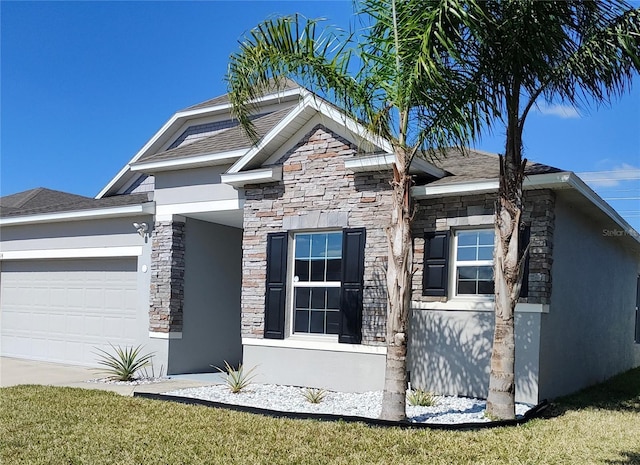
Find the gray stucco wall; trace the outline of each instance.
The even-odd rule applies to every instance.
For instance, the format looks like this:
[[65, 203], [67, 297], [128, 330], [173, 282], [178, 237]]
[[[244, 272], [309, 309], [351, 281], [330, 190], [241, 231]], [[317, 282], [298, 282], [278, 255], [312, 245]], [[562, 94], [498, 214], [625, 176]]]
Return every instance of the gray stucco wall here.
[[640, 365], [640, 345], [634, 344], [634, 330], [636, 283], [640, 261], [629, 246], [630, 240], [606, 235], [605, 230], [620, 230], [619, 226], [612, 223], [602, 223], [580, 212], [560, 194], [557, 199], [553, 265], [552, 270], [553, 289], [549, 314], [542, 315], [541, 332], [540, 391], [541, 397], [553, 398], [599, 382], [624, 370]]
[[[432, 310], [414, 309], [411, 316], [408, 370], [409, 369], [412, 387], [425, 389], [440, 394], [487, 398], [494, 322], [494, 313], [489, 311]], [[539, 367], [540, 329], [540, 313], [516, 312], [516, 401], [536, 404], [539, 400], [537, 383]]]
[[155, 175], [155, 185], [154, 200], [157, 206], [185, 203], [209, 201], [230, 200], [235, 200], [242, 197], [240, 191], [227, 184], [221, 184], [220, 177], [229, 167], [229, 165], [164, 172], [160, 172]]
[[140, 223], [146, 221], [150, 228], [153, 224], [152, 217], [147, 214], [131, 217], [70, 221], [49, 223], [3, 226], [0, 237], [1, 239], [2, 251], [13, 251], [76, 248], [138, 246], [143, 245], [144, 241], [136, 231], [132, 224], [135, 221]]
[[382, 390], [384, 385], [385, 354], [360, 353], [325, 350], [313, 350], [301, 348], [275, 347], [244, 345], [244, 358], [247, 362], [247, 368], [254, 368], [256, 382], [320, 388], [348, 392], [363, 392], [373, 390]]
[[187, 218], [185, 233], [185, 261], [182, 339], [169, 339], [168, 373], [173, 374], [198, 371], [216, 371], [211, 365], [223, 367], [225, 360], [234, 366], [240, 361], [242, 353], [240, 329], [240, 304], [242, 237], [242, 231], [234, 228]]

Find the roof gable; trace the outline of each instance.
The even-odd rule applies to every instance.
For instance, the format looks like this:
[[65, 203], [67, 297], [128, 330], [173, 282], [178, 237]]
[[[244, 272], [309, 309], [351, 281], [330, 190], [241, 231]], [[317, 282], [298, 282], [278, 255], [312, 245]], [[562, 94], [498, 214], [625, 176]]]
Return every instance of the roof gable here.
[[[146, 143], [101, 191], [97, 194], [96, 198], [101, 198], [119, 193], [121, 189], [131, 184], [142, 174], [132, 169], [132, 165], [144, 157], [160, 152], [166, 151], [171, 142], [183, 134], [185, 126], [189, 121], [214, 117], [231, 118], [231, 105], [227, 96], [223, 95], [176, 112]], [[295, 103], [306, 91], [289, 79], [281, 90], [276, 90], [258, 99], [255, 103], [266, 112], [270, 107], [280, 109], [290, 103]]]
[[[184, 159], [197, 156], [218, 154], [226, 152], [244, 149], [249, 150], [253, 145], [251, 141], [236, 121], [234, 125], [220, 130], [211, 135], [202, 138], [194, 142], [161, 152], [149, 154], [140, 158], [137, 162], [133, 164], [134, 169], [143, 169], [144, 165], [153, 162], [157, 162]], [[255, 127], [259, 137], [264, 136], [294, 108], [290, 106], [283, 109], [258, 116], [254, 121]]]

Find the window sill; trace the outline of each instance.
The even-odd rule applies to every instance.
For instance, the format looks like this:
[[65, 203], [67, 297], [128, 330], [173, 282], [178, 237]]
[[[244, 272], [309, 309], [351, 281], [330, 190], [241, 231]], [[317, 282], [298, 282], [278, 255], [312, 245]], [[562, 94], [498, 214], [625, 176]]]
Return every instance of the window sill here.
[[[445, 302], [433, 302], [411, 301], [411, 307], [415, 310], [435, 310], [458, 311], [468, 311], [493, 312], [495, 303], [493, 298], [482, 298], [480, 297], [476, 299], [462, 298], [452, 298]], [[549, 313], [549, 304], [518, 303], [515, 310], [518, 313]]]
[[312, 350], [317, 350], [341, 352], [363, 353], [381, 355], [386, 355], [386, 346], [369, 346], [358, 344], [345, 344], [334, 341], [324, 341], [300, 338], [274, 339], [242, 338], [242, 345], [284, 348]]

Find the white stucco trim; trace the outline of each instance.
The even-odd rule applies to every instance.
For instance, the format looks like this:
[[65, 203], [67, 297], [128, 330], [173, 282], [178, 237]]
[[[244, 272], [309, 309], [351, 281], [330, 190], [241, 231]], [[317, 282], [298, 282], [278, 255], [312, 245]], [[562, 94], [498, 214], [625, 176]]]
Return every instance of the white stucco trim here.
[[243, 149], [211, 154], [206, 154], [191, 156], [185, 158], [157, 161], [137, 163], [131, 166], [131, 171], [136, 172], [154, 173], [164, 171], [184, 169], [195, 168], [205, 166], [211, 166], [229, 164], [237, 160], [247, 153], [248, 149]]
[[156, 339], [182, 339], [182, 332], [149, 332], [149, 338]]
[[229, 199], [227, 200], [222, 200], [195, 202], [164, 205], [160, 205], [156, 207], [156, 221], [165, 221], [173, 219], [173, 215], [183, 215], [191, 213], [197, 213], [223, 211], [236, 210], [242, 210], [244, 205], [244, 199]]
[[125, 217], [143, 214], [155, 214], [155, 204], [152, 202], [147, 202], [143, 204], [109, 208], [91, 209], [75, 211], [38, 214], [14, 217], [0, 218], [0, 226], [42, 223], [49, 223], [67, 221], [87, 220], [117, 217]]
[[242, 344], [249, 346], [257, 346], [296, 349], [317, 350], [325, 351], [342, 352], [360, 353], [380, 355], [386, 355], [387, 350], [385, 346], [369, 346], [357, 344], [343, 344], [336, 342], [308, 340], [289, 338], [280, 340], [272, 339], [242, 338]]
[[237, 173], [223, 174], [221, 176], [221, 182], [237, 187], [242, 187], [247, 184], [273, 182], [282, 180], [282, 166], [274, 166], [274, 167], [245, 171]]
[[91, 258], [128, 257], [142, 256], [142, 246], [123, 246], [121, 247], [101, 247], [66, 249], [47, 249], [33, 250], [11, 251], [0, 251], [0, 260], [19, 260], [42, 259]]
[[[386, 170], [390, 169], [395, 160], [395, 155], [390, 153], [368, 156], [356, 156], [351, 159], [345, 160], [345, 168], [355, 172], [366, 172]], [[438, 177], [442, 177], [443, 173], [433, 171], [434, 166], [422, 159], [418, 158], [413, 159], [410, 169], [410, 174], [417, 174], [424, 173]]]
[[[456, 311], [466, 311], [493, 312], [495, 304], [493, 299], [470, 299], [455, 298], [442, 302], [433, 302], [411, 301], [411, 308], [415, 310], [433, 310]], [[515, 310], [518, 313], [549, 313], [549, 304], [522, 303], [518, 303]]]

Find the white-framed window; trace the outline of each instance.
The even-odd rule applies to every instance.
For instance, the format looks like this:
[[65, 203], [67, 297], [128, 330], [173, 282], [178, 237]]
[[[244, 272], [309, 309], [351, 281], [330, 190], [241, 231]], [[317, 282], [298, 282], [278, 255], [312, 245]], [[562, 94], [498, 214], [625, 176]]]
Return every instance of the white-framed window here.
[[291, 301], [291, 334], [338, 335], [340, 328], [340, 296], [342, 281], [342, 249], [343, 231], [322, 231], [320, 232], [302, 232], [293, 234], [293, 270], [291, 288], [293, 293]]
[[489, 296], [494, 295], [493, 258], [494, 246], [494, 229], [476, 229], [474, 230], [459, 230], [454, 232], [453, 257], [453, 282], [456, 296]]

